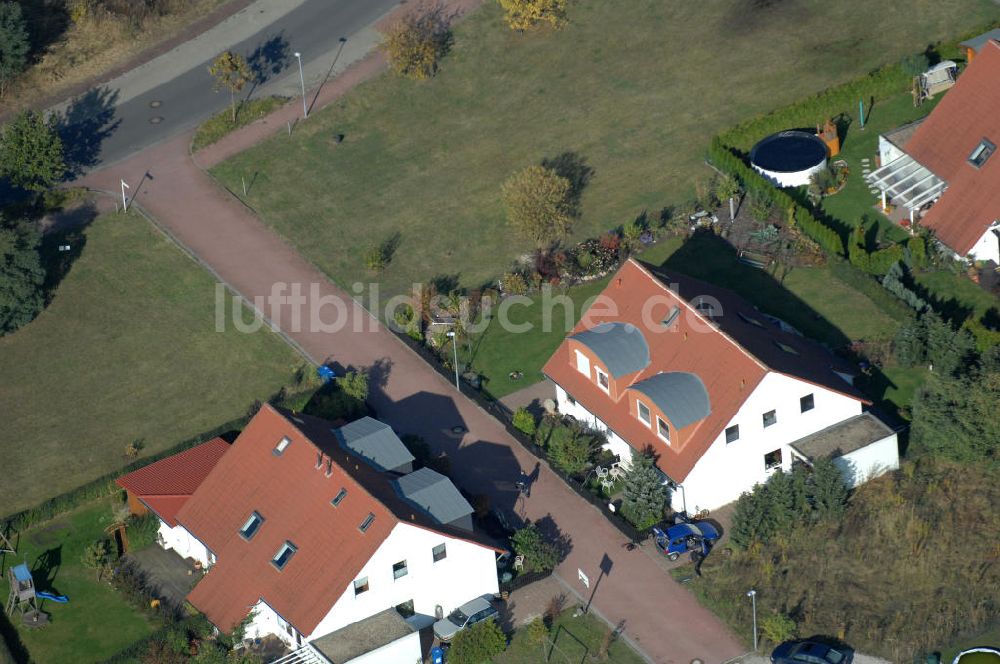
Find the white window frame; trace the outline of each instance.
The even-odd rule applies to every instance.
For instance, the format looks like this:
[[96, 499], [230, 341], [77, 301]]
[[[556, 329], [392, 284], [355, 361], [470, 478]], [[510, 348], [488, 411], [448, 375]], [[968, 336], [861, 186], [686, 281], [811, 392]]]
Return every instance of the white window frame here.
[[[668, 422], [657, 415], [656, 418], [656, 432], [659, 438], [665, 441], [668, 445], [671, 443], [670, 438], [670, 430]], [[662, 434], [665, 429], [666, 435]]]
[[[610, 379], [609, 375], [600, 368], [595, 366], [596, 378], [597, 386], [603, 391], [610, 394]], [[601, 380], [601, 376], [603, 376], [607, 385], [602, 384]]]
[[[637, 409], [637, 418], [649, 427], [652, 427], [652, 412], [649, 406], [643, 403], [641, 399], [636, 399]], [[645, 410], [647, 416], [643, 419], [642, 412], [643, 407]]]
[[591, 374], [590, 371], [591, 364], [589, 358], [584, 353], [577, 349], [575, 349], [576, 365], [576, 369], [581, 373], [589, 378]]
[[[244, 540], [249, 541], [258, 533], [264, 521], [264, 519], [260, 513], [254, 510], [239, 530], [239, 534]], [[252, 525], [254, 525], [252, 531], [248, 533], [246, 532]]]
[[[404, 559], [393, 564], [393, 574], [394, 580], [398, 580], [407, 576], [408, 574], [408, 563], [406, 559]], [[401, 565], [400, 569], [395, 569]]]
[[[726, 444], [732, 444], [740, 440], [740, 433], [739, 424], [735, 424], [725, 428], [724, 432], [723, 432], [726, 440]], [[728, 430], [735, 428], [735, 437], [730, 442], [728, 432]]]
[[[778, 423], [777, 412], [775, 408], [762, 414], [762, 427], [765, 429], [775, 425]], [[767, 417], [769, 414], [773, 414], [774, 418], [770, 424], [767, 423]]]
[[282, 437], [275, 446], [272, 453], [276, 456], [281, 456], [288, 447], [292, 441], [288, 436], [282, 436]]
[[333, 499], [331, 499], [331, 505], [337, 508], [346, 497], [348, 493], [346, 488], [341, 488]]
[[[286, 540], [279, 549], [277, 553], [272, 557], [271, 562], [274, 567], [278, 570], [281, 571], [286, 568], [292, 557], [294, 556], [298, 549], [294, 544]], [[287, 552], [287, 557], [283, 563], [279, 563], [279, 561]]]
[[[436, 546], [432, 547], [432, 560], [435, 564], [443, 560], [447, 559], [447, 547], [445, 542], [443, 542]], [[442, 555], [438, 557], [437, 549], [440, 549]]]
[[369, 591], [370, 589], [369, 580], [367, 576], [353, 580], [353, 588], [355, 597], [356, 597]]
[[[764, 455], [765, 461], [765, 471], [769, 472], [782, 467], [783, 463], [783, 453], [780, 447]], [[768, 464], [766, 460], [768, 456], [774, 454], [777, 453], [778, 459], [777, 463]]]

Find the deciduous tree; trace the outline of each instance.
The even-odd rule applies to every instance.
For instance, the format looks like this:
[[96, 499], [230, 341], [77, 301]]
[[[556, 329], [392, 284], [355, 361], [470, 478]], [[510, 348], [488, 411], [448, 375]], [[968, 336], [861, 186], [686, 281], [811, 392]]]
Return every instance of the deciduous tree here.
[[381, 46], [387, 55], [392, 69], [398, 74], [415, 79], [422, 80], [432, 77], [437, 70], [439, 61], [447, 50], [451, 37], [448, 23], [439, 7], [425, 7], [408, 14], [388, 27], [384, 34]]
[[247, 84], [254, 80], [254, 75], [246, 60], [243, 56], [227, 50], [219, 55], [208, 69], [209, 73], [216, 79], [215, 90], [226, 89], [230, 92], [231, 98], [232, 122], [236, 123], [237, 107], [235, 95], [243, 89]]
[[503, 10], [505, 20], [511, 29], [518, 31], [526, 31], [546, 27], [558, 29], [566, 24], [566, 0], [498, 0]]
[[561, 177], [553, 170], [538, 166], [531, 166], [511, 176], [502, 186], [502, 194], [509, 222], [516, 233], [542, 249], [568, 233], [572, 224], [572, 212], [569, 200], [571, 185], [568, 179]]
[[31, 321], [44, 307], [43, 285], [45, 278], [45, 271], [41, 263], [39, 251], [40, 233], [34, 226], [25, 222], [9, 223], [0, 218], [0, 335], [10, 333]]
[[516, 555], [524, 556], [524, 570], [529, 572], [534, 571], [545, 571], [553, 569], [558, 564], [560, 555], [558, 545], [546, 539], [542, 533], [535, 524], [530, 523], [515, 532], [511, 540]]
[[448, 660], [454, 664], [482, 664], [489, 661], [506, 650], [507, 640], [506, 636], [494, 620], [491, 618], [458, 632], [455, 637], [448, 654]]
[[14, 185], [33, 191], [40, 192], [50, 187], [67, 173], [62, 142], [52, 123], [46, 120], [39, 114], [32, 111], [25, 111], [20, 113], [8, 124], [4, 127], [0, 136], [0, 176], [6, 177]]
[[20, 4], [16, 2], [0, 2], [0, 100], [4, 96], [11, 80], [23, 71], [26, 66], [29, 49], [29, 42], [28, 35]]
[[108, 562], [110, 554], [109, 548], [109, 544], [107, 540], [98, 540], [87, 546], [82, 555], [81, 562], [86, 568], [95, 570], [97, 580], [100, 580], [103, 571]]

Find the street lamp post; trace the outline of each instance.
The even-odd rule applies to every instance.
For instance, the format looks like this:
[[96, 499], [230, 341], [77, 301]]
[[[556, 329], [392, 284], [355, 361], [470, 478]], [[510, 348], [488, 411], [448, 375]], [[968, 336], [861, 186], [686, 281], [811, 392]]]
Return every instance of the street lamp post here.
[[456, 389], [460, 391], [457, 346], [458, 341], [455, 331], [447, 331], [447, 337], [452, 338], [453, 344], [454, 355], [455, 385]]
[[304, 119], [307, 119], [308, 115], [308, 110], [306, 98], [306, 93], [304, 83], [304, 76], [301, 56], [301, 52], [295, 52], [294, 54], [298, 61], [302, 94], [302, 101], [303, 105]]
[[123, 211], [127, 212], [128, 203], [125, 189], [130, 189], [130, 186], [121, 178], [121, 190], [123, 205]]
[[756, 600], [755, 602], [756, 593], [756, 589], [751, 589], [745, 594], [751, 598], [752, 604], [753, 626], [753, 637], [754, 651], [758, 651], [758, 635], [756, 613]]

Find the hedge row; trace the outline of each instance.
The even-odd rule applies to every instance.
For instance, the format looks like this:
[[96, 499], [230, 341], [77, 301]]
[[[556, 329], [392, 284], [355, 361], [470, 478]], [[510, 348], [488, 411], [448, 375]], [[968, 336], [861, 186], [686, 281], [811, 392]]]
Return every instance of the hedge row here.
[[45, 501], [36, 506], [8, 516], [2, 519], [6, 526], [15, 530], [24, 530], [94, 500], [112, 495], [121, 490], [113, 481], [119, 477], [151, 463], [197, 445], [222, 434], [240, 429], [246, 424], [247, 418], [241, 417], [225, 423], [211, 430], [188, 439], [162, 452], [135, 461], [115, 471], [106, 474], [86, 484]]
[[750, 166], [727, 146], [720, 137], [715, 137], [710, 145], [708, 155], [710, 162], [721, 171], [734, 177], [751, 197], [769, 202], [786, 213], [790, 212], [795, 224], [805, 235], [814, 241], [829, 255], [840, 256], [844, 254], [843, 240], [838, 232], [815, 217], [811, 211], [801, 206], [787, 193], [777, 188]]

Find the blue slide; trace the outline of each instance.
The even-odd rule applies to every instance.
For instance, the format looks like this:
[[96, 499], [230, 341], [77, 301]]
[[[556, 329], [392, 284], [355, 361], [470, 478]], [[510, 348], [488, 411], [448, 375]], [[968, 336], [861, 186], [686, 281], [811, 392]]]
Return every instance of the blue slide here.
[[69, 598], [64, 595], [55, 595], [51, 593], [43, 591], [37, 591], [36, 593], [37, 597], [44, 599], [48, 599], [55, 602], [60, 603], [69, 603]]

